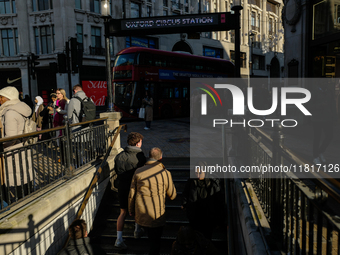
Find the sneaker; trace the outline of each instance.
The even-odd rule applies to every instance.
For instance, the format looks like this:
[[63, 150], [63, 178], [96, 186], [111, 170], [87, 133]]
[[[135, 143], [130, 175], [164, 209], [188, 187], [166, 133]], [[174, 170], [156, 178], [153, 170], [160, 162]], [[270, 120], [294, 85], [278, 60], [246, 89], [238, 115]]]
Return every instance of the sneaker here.
[[317, 157], [313, 159], [313, 163], [316, 164], [321, 164], [320, 158], [318, 157]]
[[322, 163], [326, 163], [326, 160], [323, 154], [321, 152], [319, 155], [319, 159], [320, 159]]
[[127, 249], [127, 245], [123, 242], [125, 241], [118, 242], [118, 239], [116, 239], [115, 246], [117, 248], [123, 249]]
[[141, 238], [144, 234], [144, 229], [142, 228], [141, 227], [139, 231], [134, 231], [134, 238], [136, 239]]
[[149, 130], [151, 128], [145, 127], [144, 126], [144, 130]]

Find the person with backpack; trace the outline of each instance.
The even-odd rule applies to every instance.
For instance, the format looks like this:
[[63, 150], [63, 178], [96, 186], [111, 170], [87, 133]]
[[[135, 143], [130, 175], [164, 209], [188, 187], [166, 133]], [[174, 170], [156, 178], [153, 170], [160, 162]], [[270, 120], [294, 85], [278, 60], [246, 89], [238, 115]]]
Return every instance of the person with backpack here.
[[[29, 193], [28, 192], [28, 188], [32, 188], [33, 179], [32, 166], [30, 158], [30, 152], [28, 149], [27, 154], [22, 150], [21, 155], [19, 155], [19, 151], [23, 146], [22, 140], [12, 140], [7, 142], [3, 143], [3, 151], [6, 155], [7, 164], [5, 164], [7, 167], [3, 174], [4, 180], [0, 181], [7, 187], [5, 190], [9, 190], [11, 202], [15, 200], [14, 194], [16, 194], [15, 189], [17, 190], [18, 199]], [[1, 137], [10, 137], [24, 134], [25, 124], [32, 114], [32, 109], [25, 103], [19, 100], [19, 93], [17, 89], [11, 85], [0, 90], [0, 120], [2, 124]], [[20, 166], [22, 166], [23, 172], [22, 170], [23, 176], [19, 172]], [[22, 194], [21, 184], [24, 188], [24, 194]], [[25, 165], [27, 161], [29, 165]], [[12, 160], [14, 155], [14, 161]], [[29, 183], [31, 187], [28, 187]], [[7, 197], [7, 195], [3, 197]]]
[[[67, 110], [67, 114], [70, 124], [74, 124], [95, 119], [96, 109], [95, 105], [91, 99], [87, 97], [87, 96], [83, 90], [81, 85], [78, 84], [73, 87], [74, 94], [69, 103]], [[89, 155], [89, 154], [84, 154], [84, 142], [88, 141], [92, 142], [91, 133], [87, 133], [80, 136], [75, 135], [74, 141], [73, 142], [73, 146], [76, 159], [75, 165], [80, 166], [82, 165], [84, 161], [83, 156]], [[76, 132], [81, 130], [85, 131], [86, 127], [82, 126], [72, 127], [72, 132]], [[93, 151], [90, 154], [95, 154], [94, 147], [91, 147]]]
[[[80, 122], [87, 121], [95, 119], [96, 112], [96, 108], [95, 105], [92, 100], [88, 97], [87, 96], [83, 90], [81, 85], [77, 84], [73, 88], [74, 95], [73, 96], [69, 103], [67, 111], [67, 115], [71, 124], [79, 123]], [[80, 127], [76, 127], [77, 130]]]

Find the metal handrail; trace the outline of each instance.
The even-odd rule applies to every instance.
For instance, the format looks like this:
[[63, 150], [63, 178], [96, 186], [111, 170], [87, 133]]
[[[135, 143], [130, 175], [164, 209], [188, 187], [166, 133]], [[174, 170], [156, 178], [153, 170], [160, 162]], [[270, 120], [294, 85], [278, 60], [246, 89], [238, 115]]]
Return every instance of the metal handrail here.
[[[94, 188], [95, 188], [95, 185], [98, 181], [103, 168], [106, 163], [108, 158], [122, 128], [124, 127], [124, 132], [127, 132], [127, 126], [126, 124], [122, 124], [114, 130], [115, 134], [115, 135], [101, 163], [101, 165], [96, 171], [86, 191], [82, 202], [80, 206], [79, 207], [75, 220], [80, 219], [80, 217], [81, 217]], [[64, 245], [64, 249], [66, 247], [69, 241], [70, 237], [69, 234]]]
[[[0, 139], [0, 143], [7, 142], [7, 141], [16, 140], [29, 137], [41, 135], [40, 134], [48, 133], [65, 129], [66, 126], [64, 125], [65, 126], [61, 126], [43, 130], [29, 133], [21, 134], [22, 135], [13, 136], [2, 138]], [[94, 119], [94, 120], [77, 123], [69, 125], [71, 127], [82, 125], [83, 125], [100, 121], [104, 121], [108, 119], [108, 117], [103, 117], [105, 118]]]

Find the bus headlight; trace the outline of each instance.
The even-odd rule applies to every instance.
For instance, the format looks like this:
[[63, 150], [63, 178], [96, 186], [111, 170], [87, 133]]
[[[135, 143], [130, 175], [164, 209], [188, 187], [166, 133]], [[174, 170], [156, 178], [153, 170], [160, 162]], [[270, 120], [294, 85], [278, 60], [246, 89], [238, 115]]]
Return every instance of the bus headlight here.
[[134, 112], [134, 109], [130, 109], [129, 112], [131, 114], [135, 113]]

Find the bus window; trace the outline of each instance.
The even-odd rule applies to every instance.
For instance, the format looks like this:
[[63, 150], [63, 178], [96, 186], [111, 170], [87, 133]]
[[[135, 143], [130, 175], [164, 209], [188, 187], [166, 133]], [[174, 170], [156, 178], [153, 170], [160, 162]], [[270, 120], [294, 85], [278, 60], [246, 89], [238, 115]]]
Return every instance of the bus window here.
[[166, 67], [166, 57], [164, 56], [160, 56], [154, 55], [155, 66], [164, 67]]
[[135, 64], [135, 54], [121, 54], [123, 55], [119, 55], [116, 60], [115, 65], [116, 66], [133, 65]]
[[173, 92], [173, 88], [166, 87], [162, 87], [162, 98], [167, 99], [168, 99], [172, 98], [174, 93]]
[[183, 87], [182, 97], [185, 98], [189, 97], [188, 96], [188, 88], [187, 87]]
[[180, 93], [179, 88], [175, 87], [174, 90], [174, 96], [175, 98], [179, 98], [179, 91]]
[[143, 52], [139, 54], [139, 60], [138, 64], [142, 65], [151, 66], [153, 65], [153, 61], [152, 56], [150, 53]]

